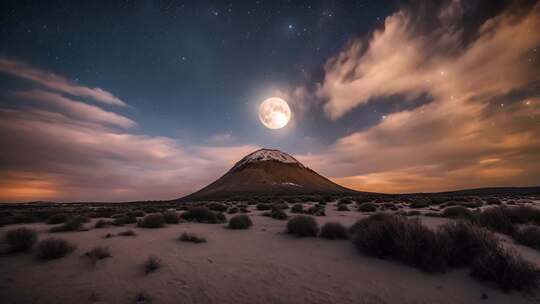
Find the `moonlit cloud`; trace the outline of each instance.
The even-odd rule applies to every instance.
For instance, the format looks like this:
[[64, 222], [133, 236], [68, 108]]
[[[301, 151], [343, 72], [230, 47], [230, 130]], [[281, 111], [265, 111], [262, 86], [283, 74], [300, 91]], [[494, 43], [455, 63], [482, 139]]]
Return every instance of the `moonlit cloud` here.
[[[224, 146], [232, 136], [220, 136], [220, 146], [197, 146], [181, 145], [172, 138], [131, 133], [124, 130], [137, 125], [133, 120], [110, 111], [52, 92], [36, 88], [25, 91], [10, 91], [1, 98], [16, 98], [20, 104], [30, 102], [32, 106], [19, 106], [15, 108], [0, 107], [0, 145], [2, 149], [0, 156], [0, 202], [15, 202], [35, 200], [75, 201], [116, 201], [172, 199], [188, 194], [205, 185], [224, 172], [237, 160], [258, 147], [253, 145]], [[46, 85], [50, 89], [82, 97], [89, 91], [70, 88], [66, 89], [56, 85]], [[18, 76], [29, 73], [25, 78], [41, 79], [50, 73], [32, 70], [32, 72], [16, 72]], [[58, 83], [61, 77], [53, 76], [49, 81]], [[28, 67], [24, 63], [17, 62], [17, 66]], [[0, 63], [5, 69], [6, 61]]]
[[210, 146], [198, 147], [180, 146], [175, 140], [165, 137], [156, 137], [119, 132], [103, 127], [98, 128], [94, 125], [81, 124], [60, 114], [41, 110], [12, 110], [2, 109], [0, 113], [0, 144], [4, 147], [0, 160], [0, 201], [24, 201], [36, 199], [92, 201], [117, 201], [155, 199], [172, 199], [185, 195], [210, 182], [218, 175], [224, 173], [233, 161], [256, 149], [256, 146], [246, 145], [231, 147], [216, 147]]
[[208, 142], [215, 144], [225, 144], [233, 142], [235, 139], [231, 132], [227, 132], [223, 133], [218, 133], [211, 136], [208, 140]]
[[[299, 156], [300, 159], [348, 186], [361, 190], [390, 192], [435, 191], [482, 186], [535, 185], [540, 184], [540, 136], [539, 113], [540, 105], [535, 97], [539, 92], [540, 75], [537, 64], [532, 64], [530, 59], [540, 42], [540, 3], [524, 13], [515, 14], [510, 10], [486, 20], [477, 30], [476, 36], [465, 42], [463, 26], [463, 10], [459, 1], [451, 1], [434, 14], [436, 27], [429, 29], [422, 28], [418, 17], [405, 10], [400, 10], [386, 19], [383, 29], [377, 30], [369, 40], [353, 42], [325, 65], [325, 77], [316, 94], [325, 99], [324, 109], [329, 118], [338, 119], [354, 108], [370, 102], [381, 102], [381, 97], [401, 96], [405, 103], [426, 93], [432, 101], [413, 109], [389, 114], [376, 125], [341, 138], [325, 152]], [[512, 94], [525, 98], [511, 98]]]
[[31, 90], [33, 91], [12, 92], [12, 95], [23, 99], [38, 101], [48, 103], [56, 107], [62, 112], [64, 112], [73, 117], [80, 120], [114, 125], [125, 128], [133, 127], [137, 124], [130, 119], [112, 112], [104, 110], [96, 106], [73, 100], [57, 94], [40, 90]]
[[91, 88], [77, 85], [72, 83], [65, 78], [50, 72], [39, 69], [17, 60], [4, 57], [0, 57], [0, 72], [5, 73], [28, 80], [50, 89], [71, 95], [81, 97], [90, 98], [97, 101], [111, 105], [122, 106], [126, 105], [123, 101], [116, 97], [111, 93], [101, 89], [102, 88]]

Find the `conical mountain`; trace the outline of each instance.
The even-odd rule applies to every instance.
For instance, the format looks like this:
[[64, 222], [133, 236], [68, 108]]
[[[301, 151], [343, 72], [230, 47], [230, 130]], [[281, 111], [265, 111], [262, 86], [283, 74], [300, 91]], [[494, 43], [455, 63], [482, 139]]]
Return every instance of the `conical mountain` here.
[[270, 149], [260, 149], [246, 156], [239, 161], [222, 177], [200, 190], [181, 199], [182, 200], [218, 200], [231, 198], [235, 196], [283, 195], [318, 194], [332, 194], [359, 193], [353, 190], [343, 187], [331, 181], [305, 166], [288, 154], [278, 150]]

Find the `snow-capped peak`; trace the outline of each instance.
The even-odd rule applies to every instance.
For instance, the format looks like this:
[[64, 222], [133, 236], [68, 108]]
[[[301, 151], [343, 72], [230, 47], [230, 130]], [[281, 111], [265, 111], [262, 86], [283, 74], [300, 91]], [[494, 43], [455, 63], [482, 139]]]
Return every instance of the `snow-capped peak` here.
[[293, 157], [288, 154], [276, 149], [260, 149], [246, 156], [237, 163], [235, 165], [233, 168], [234, 169], [241, 167], [247, 164], [256, 162], [265, 161], [276, 161], [284, 163], [292, 164], [296, 164], [302, 167], [304, 166]]

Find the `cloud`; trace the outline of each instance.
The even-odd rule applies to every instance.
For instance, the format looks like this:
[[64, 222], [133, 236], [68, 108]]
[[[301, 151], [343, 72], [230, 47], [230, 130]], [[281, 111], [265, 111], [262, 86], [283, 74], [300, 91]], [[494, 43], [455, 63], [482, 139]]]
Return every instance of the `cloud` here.
[[0, 72], [5, 73], [31, 81], [47, 88], [74, 96], [89, 98], [111, 105], [122, 106], [126, 105], [123, 101], [116, 97], [111, 93], [101, 89], [102, 88], [91, 88], [77, 85], [72, 83], [65, 78], [55, 74], [36, 68], [17, 60], [4, 57], [0, 57]]
[[414, 109], [389, 114], [376, 125], [341, 138], [324, 152], [297, 156], [302, 160], [341, 182], [358, 189], [393, 192], [410, 191], [435, 191], [478, 186], [538, 185], [540, 168], [540, 127], [539, 123], [540, 103], [538, 99], [540, 78], [537, 62], [539, 58], [535, 50], [540, 44], [540, 3], [517, 15], [510, 9], [487, 19], [466, 40], [463, 20], [465, 13], [460, 1], [452, 1], [429, 13], [436, 19], [429, 24], [436, 27], [425, 29], [425, 18], [403, 9], [388, 17], [383, 28], [375, 32], [368, 41], [354, 41], [325, 65], [325, 77], [316, 94], [325, 100], [324, 110], [330, 119], [338, 119], [354, 108], [390, 96], [401, 96], [405, 103], [426, 93], [432, 101]]
[[0, 109], [0, 144], [4, 147], [0, 160], [0, 201], [22, 201], [47, 199], [65, 201], [75, 200], [98, 201], [111, 201], [173, 199], [189, 193], [211, 181], [227, 170], [233, 161], [258, 148], [250, 145], [227, 147], [202, 146], [198, 147], [181, 146], [172, 138], [132, 134], [113, 131], [105, 127], [85, 124], [57, 113], [43, 110], [26, 109], [22, 110]]
[[[20, 102], [15, 108], [0, 107], [0, 145], [2, 149], [0, 156], [0, 202], [15, 202], [37, 200], [76, 201], [120, 201], [172, 199], [188, 194], [210, 182], [228, 169], [236, 160], [259, 147], [251, 145], [225, 146], [226, 142], [232, 139], [231, 133], [214, 137], [220, 141], [220, 145], [197, 146], [181, 145], [175, 140], [167, 137], [130, 133], [125, 130], [136, 125], [134, 121], [116, 113], [39, 88], [24, 91], [10, 91], [1, 98], [14, 97], [22, 101], [33, 101], [32, 106], [22, 107]], [[65, 82], [62, 77], [30, 68], [24, 63], [14, 63], [1, 58], [0, 69], [31, 79], [48, 88], [75, 96], [99, 98], [104, 101], [113, 94], [97, 95], [95, 90], [82, 87], [74, 87]], [[13, 66], [22, 67], [23, 71], [12, 70]]]
[[61, 111], [70, 115], [79, 120], [100, 123], [115, 125], [120, 127], [127, 128], [135, 126], [137, 124], [130, 119], [112, 112], [106, 111], [96, 106], [73, 100], [57, 94], [41, 90], [33, 90], [29, 91], [23, 91], [13, 92], [10, 94], [22, 99], [39, 101], [51, 104], [56, 107]]
[[233, 142], [235, 139], [231, 132], [224, 132], [226, 133], [221, 133], [215, 134], [208, 139], [208, 142], [216, 144], [223, 144]]

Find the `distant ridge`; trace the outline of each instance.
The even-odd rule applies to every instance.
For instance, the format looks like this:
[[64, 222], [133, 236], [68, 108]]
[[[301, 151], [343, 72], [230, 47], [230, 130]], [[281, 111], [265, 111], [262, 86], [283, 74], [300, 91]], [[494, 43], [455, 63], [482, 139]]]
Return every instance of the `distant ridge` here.
[[540, 186], [534, 186], [530, 187], [491, 187], [481, 188], [467, 189], [451, 191], [431, 193], [419, 193], [417, 194], [440, 195], [461, 195], [465, 196], [472, 195], [540, 195]]

